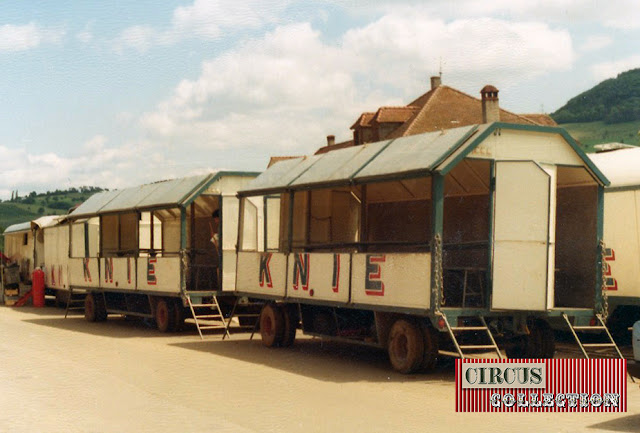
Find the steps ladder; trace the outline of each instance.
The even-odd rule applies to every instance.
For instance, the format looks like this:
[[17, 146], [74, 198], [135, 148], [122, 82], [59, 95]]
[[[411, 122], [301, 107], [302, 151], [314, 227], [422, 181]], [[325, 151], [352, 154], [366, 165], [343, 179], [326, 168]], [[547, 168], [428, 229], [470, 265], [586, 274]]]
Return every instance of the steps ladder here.
[[[242, 297], [236, 297], [232, 310], [227, 320], [226, 325], [227, 331], [231, 326], [231, 322], [234, 317], [239, 319], [246, 318], [254, 318], [255, 320], [254, 325], [244, 325], [240, 324], [235, 328], [246, 329], [253, 329], [250, 338], [251, 341], [259, 325], [260, 312], [250, 312], [251, 307], [264, 305], [264, 302], [253, 302], [249, 300], [244, 301]], [[222, 336], [224, 340], [228, 333]]]
[[[595, 315], [599, 324], [584, 326], [574, 326], [569, 319], [565, 312], [562, 316], [570, 329], [583, 354], [586, 359], [591, 359], [586, 349], [602, 349], [611, 348], [615, 349], [615, 353], [619, 359], [625, 359], [614, 340], [605, 324], [601, 314], [597, 314]], [[610, 343], [583, 343], [575, 331], [604, 331], [609, 342]], [[627, 372], [633, 383], [635, 383], [635, 380], [631, 374], [632, 373]]]
[[[203, 330], [220, 329], [224, 329], [223, 339], [226, 336], [230, 336], [228, 329], [227, 323], [218, 302], [215, 292], [207, 291], [208, 292], [196, 291], [187, 291], [185, 294], [193, 319], [201, 339], [204, 339], [202, 332]], [[193, 303], [192, 296], [201, 299], [211, 297], [213, 301], [209, 302], [197, 301], [200, 303]], [[197, 314], [195, 309], [201, 309], [204, 308], [210, 310], [203, 314]], [[213, 324], [211, 322], [220, 322]]]
[[[64, 318], [67, 318], [69, 311], [74, 310], [84, 310], [84, 296], [80, 298], [74, 298], [74, 288], [70, 287], [66, 305]], [[82, 291], [82, 294], [86, 295], [86, 292]]]
[[[451, 327], [445, 314], [441, 313], [441, 316], [444, 320], [447, 330], [456, 349], [457, 353], [443, 350], [439, 350], [439, 354], [447, 356], [461, 357], [461, 359], [470, 358], [469, 354], [468, 354], [463, 351], [474, 350], [480, 350], [484, 349], [488, 351], [495, 351], [499, 359], [504, 359], [487, 324], [483, 316], [474, 316], [469, 318], [477, 317], [481, 324], [480, 326], [461, 326]], [[480, 331], [485, 331], [491, 344], [461, 345], [458, 341], [456, 333], [469, 332], [471, 331], [475, 332]]]

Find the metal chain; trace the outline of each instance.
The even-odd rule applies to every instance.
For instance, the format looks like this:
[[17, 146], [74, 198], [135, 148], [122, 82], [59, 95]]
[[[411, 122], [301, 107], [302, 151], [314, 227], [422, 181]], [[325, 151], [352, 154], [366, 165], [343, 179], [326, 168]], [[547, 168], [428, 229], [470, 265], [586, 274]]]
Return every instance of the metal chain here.
[[606, 262], [606, 249], [604, 241], [600, 239], [601, 263], [601, 278], [602, 312], [603, 317], [605, 321], [608, 316], [608, 292], [606, 288], [607, 276], [606, 277], [608, 266]]
[[435, 258], [434, 262], [435, 266], [434, 273], [435, 279], [435, 286], [431, 289], [433, 289], [436, 295], [436, 299], [439, 298], [439, 305], [444, 307], [445, 303], [444, 293], [443, 276], [443, 257], [442, 240], [440, 234], [436, 234], [434, 241], [434, 248]]

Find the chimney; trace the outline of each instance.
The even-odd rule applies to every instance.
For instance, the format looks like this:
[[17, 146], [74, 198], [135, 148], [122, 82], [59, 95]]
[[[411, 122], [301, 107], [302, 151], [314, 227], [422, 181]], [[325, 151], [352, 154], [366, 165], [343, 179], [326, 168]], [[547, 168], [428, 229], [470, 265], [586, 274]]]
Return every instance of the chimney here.
[[500, 112], [498, 94], [498, 89], [491, 85], [487, 85], [481, 89], [482, 111], [482, 117], [483, 123], [489, 123], [496, 122], [500, 121]]
[[431, 90], [433, 90], [441, 85], [441, 77], [439, 76], [432, 76], [431, 78], [430, 76], [431, 86]]
[[327, 146], [333, 146], [335, 143], [335, 136], [333, 135], [328, 135], [327, 138]]

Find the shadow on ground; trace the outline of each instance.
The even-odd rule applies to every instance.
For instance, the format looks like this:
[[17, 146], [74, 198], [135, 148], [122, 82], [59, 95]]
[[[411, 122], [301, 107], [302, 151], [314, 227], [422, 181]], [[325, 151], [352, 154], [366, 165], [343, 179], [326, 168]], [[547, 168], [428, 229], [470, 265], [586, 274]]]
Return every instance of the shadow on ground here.
[[172, 343], [172, 346], [226, 357], [240, 361], [258, 364], [299, 375], [332, 382], [353, 382], [357, 381], [378, 382], [450, 382], [455, 380], [454, 364], [452, 359], [443, 359], [433, 372], [407, 375], [394, 372], [388, 360], [386, 352], [375, 348], [352, 344], [305, 337], [297, 339], [293, 346], [288, 348], [265, 348], [258, 339], [250, 340], [245, 337], [241, 339], [200, 341], [196, 342]]
[[602, 430], [606, 430], [618, 432], [636, 432], [640, 431], [640, 415], [631, 415], [600, 423], [589, 426], [589, 428]]

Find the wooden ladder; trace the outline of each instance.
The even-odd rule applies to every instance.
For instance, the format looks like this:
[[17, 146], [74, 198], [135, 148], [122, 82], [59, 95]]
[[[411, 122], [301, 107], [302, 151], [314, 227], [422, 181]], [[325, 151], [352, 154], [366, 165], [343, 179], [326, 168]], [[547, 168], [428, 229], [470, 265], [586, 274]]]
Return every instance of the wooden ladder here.
[[[445, 314], [441, 313], [443, 319], [450, 337], [455, 346], [456, 352], [452, 352], [443, 350], [439, 350], [439, 354], [449, 356], [460, 357], [461, 359], [470, 358], [469, 354], [464, 352], [471, 350], [479, 350], [494, 351], [499, 359], [504, 359], [489, 328], [483, 316], [474, 316], [469, 318], [477, 317], [481, 324], [480, 326], [461, 326], [451, 327]], [[485, 331], [491, 344], [487, 344], [461, 345], [458, 341], [456, 334], [458, 334], [471, 331], [475, 332], [480, 331]]]
[[[202, 332], [203, 330], [224, 329], [224, 333], [223, 338], [230, 335], [228, 330], [228, 326], [217, 299], [215, 292], [189, 291], [185, 292], [187, 301], [195, 324], [201, 339], [204, 339]], [[206, 313], [197, 313], [196, 309], [207, 309]], [[212, 302], [203, 302], [202, 299], [212, 297]], [[192, 297], [197, 298], [197, 303], [194, 303]], [[213, 322], [220, 322], [218, 323], [211, 323]]]

